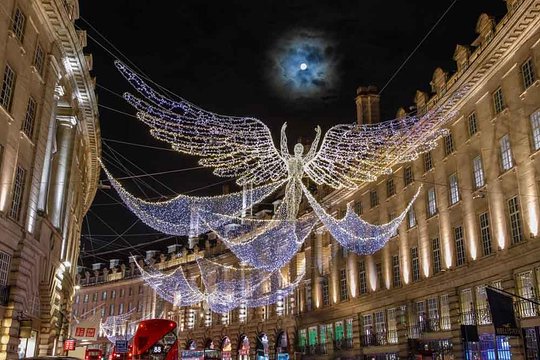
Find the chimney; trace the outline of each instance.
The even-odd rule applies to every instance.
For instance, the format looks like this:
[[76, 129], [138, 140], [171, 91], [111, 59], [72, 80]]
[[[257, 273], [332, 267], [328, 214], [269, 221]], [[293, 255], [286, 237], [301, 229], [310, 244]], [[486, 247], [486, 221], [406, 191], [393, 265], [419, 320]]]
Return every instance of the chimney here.
[[358, 124], [374, 124], [380, 122], [380, 98], [377, 87], [373, 86], [363, 87], [362, 86], [357, 88], [357, 95], [355, 100], [357, 109], [357, 120]]
[[99, 270], [103, 267], [104, 263], [93, 263], [92, 266], [92, 270]]
[[170, 254], [174, 254], [181, 251], [181, 245], [177, 244], [173, 244], [175, 245], [171, 245], [167, 246], [167, 253]]
[[146, 253], [146, 260], [149, 260], [154, 258], [159, 252], [158, 250], [147, 250]]

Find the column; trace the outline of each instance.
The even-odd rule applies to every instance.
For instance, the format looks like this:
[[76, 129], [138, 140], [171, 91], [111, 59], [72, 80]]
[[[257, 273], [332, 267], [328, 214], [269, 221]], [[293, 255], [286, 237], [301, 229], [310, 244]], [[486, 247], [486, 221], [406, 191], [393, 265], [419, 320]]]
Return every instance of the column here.
[[331, 245], [331, 251], [332, 255], [331, 257], [330, 284], [329, 288], [331, 296], [331, 303], [334, 304], [339, 301], [339, 264], [339, 244], [332, 238]]
[[351, 251], [347, 255], [347, 271], [348, 281], [349, 293], [351, 298], [355, 298], [359, 295], [358, 272], [358, 255]]
[[311, 253], [312, 255], [311, 280], [312, 284], [312, 301], [315, 309], [322, 308], [322, 283], [323, 279], [321, 275], [322, 273], [322, 242], [323, 234], [322, 230], [317, 230], [314, 237], [312, 237]]
[[52, 224], [57, 228], [61, 228], [65, 208], [71, 169], [76, 131], [76, 119], [71, 116], [59, 116], [57, 119], [57, 128], [56, 132], [57, 144], [57, 150], [54, 161], [54, 171], [51, 178], [51, 191], [49, 201], [49, 213]]
[[49, 122], [47, 140], [45, 148], [44, 159], [39, 187], [38, 206], [38, 212], [42, 213], [42, 214], [47, 212], [47, 203], [50, 181], [52, 162], [53, 148], [55, 147], [56, 125], [56, 114], [60, 92], [60, 87], [57, 86], [55, 91], [51, 114]]

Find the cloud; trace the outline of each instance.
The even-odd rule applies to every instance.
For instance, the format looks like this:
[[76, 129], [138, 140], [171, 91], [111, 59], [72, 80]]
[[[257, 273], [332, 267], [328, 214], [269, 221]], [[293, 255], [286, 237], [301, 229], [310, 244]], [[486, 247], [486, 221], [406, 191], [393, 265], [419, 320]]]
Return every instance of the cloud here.
[[[273, 49], [269, 52], [270, 66], [267, 70], [267, 77], [277, 95], [287, 100], [314, 99], [320, 99], [332, 93], [338, 85], [337, 69], [339, 64], [339, 55], [335, 52], [336, 47], [324, 33], [306, 29], [296, 29], [287, 33], [277, 41]], [[302, 63], [307, 66], [301, 67]]]

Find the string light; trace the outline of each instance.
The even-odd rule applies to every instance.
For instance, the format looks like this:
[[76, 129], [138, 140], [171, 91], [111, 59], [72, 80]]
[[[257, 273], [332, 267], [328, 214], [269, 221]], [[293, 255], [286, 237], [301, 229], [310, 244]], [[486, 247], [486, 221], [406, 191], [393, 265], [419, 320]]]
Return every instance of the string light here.
[[440, 127], [457, 113], [451, 110], [452, 106], [463, 97], [465, 91], [457, 91], [441, 106], [419, 117], [407, 117], [375, 124], [343, 124], [332, 127], [324, 137], [320, 150], [316, 153], [320, 132], [318, 128], [316, 138], [308, 156], [302, 158], [303, 145], [296, 143], [294, 156], [288, 155], [284, 126], [281, 133], [280, 152], [274, 146], [270, 130], [260, 121], [254, 118], [226, 116], [206, 111], [184, 100], [174, 101], [155, 91], [132, 70], [120, 61], [115, 61], [117, 68], [133, 87], [149, 101], [145, 101], [127, 93], [123, 96], [137, 111], [137, 118], [149, 126], [151, 134], [158, 139], [167, 142], [177, 151], [202, 157], [200, 165], [214, 167], [216, 175], [237, 178], [237, 184], [259, 184], [289, 178], [289, 185], [296, 186], [294, 180], [305, 173], [318, 184], [325, 184], [335, 188], [357, 189], [359, 182], [372, 181], [379, 176], [390, 172], [393, 165], [415, 159], [422, 153], [434, 148], [439, 138], [448, 132]]
[[345, 216], [341, 219], [337, 219], [328, 214], [309, 192], [304, 186], [304, 191], [310, 204], [315, 212], [326, 228], [337, 242], [342, 246], [352, 252], [363, 255], [370, 255], [382, 249], [389, 239], [395, 235], [399, 226], [412, 206], [419, 194], [422, 187], [421, 185], [403, 212], [398, 216], [386, 224], [378, 225], [374, 225], [367, 222], [354, 213], [351, 203], [348, 204]]
[[[102, 163], [103, 169], [110, 182], [129, 209], [147, 225], [165, 234], [194, 237], [210, 231], [209, 227], [199, 222], [199, 212], [222, 214], [240, 215], [245, 212], [243, 198], [245, 194], [240, 192], [224, 195], [205, 197], [196, 197], [185, 195], [178, 195], [170, 200], [158, 202], [151, 202], [135, 197], [126, 190], [122, 186], [110, 173]], [[284, 181], [249, 189], [249, 198], [253, 200], [248, 205], [250, 207], [266, 198], [280, 187]], [[209, 223], [213, 227], [220, 227], [222, 223]]]
[[269, 272], [263, 270], [243, 267], [237, 268], [221, 264], [202, 258], [197, 258], [197, 263], [204, 290], [200, 290], [195, 282], [188, 281], [181, 266], [177, 268], [167, 275], [153, 268], [144, 269], [137, 265], [145, 283], [156, 291], [160, 297], [174, 305], [188, 307], [203, 302], [214, 312], [223, 314], [242, 306], [249, 307], [255, 307], [273, 304], [288, 295], [298, 286], [305, 276], [305, 265], [299, 276], [291, 282], [283, 276], [280, 270]]

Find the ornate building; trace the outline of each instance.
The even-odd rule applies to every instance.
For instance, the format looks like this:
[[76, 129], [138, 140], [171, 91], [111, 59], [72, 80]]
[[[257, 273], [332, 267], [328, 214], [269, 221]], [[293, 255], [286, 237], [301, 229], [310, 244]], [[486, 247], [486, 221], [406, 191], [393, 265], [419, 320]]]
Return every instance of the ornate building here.
[[51, 355], [59, 352], [68, 329], [78, 255], [81, 223], [94, 197], [98, 185], [100, 143], [97, 104], [94, 92], [94, 81], [91, 77], [92, 58], [82, 53], [86, 43], [85, 32], [75, 30], [74, 22], [78, 15], [78, 2], [74, 0], [49, 0], [45, 1], [4, 0], [0, 4], [0, 80], [0, 359], [22, 356]]
[[[540, 164], [537, 155], [540, 148], [540, 82], [537, 76], [540, 66], [540, 0], [506, 0], [508, 12], [499, 23], [485, 13], [480, 16], [476, 28], [478, 36], [471, 46], [457, 45], [455, 52], [456, 70], [452, 75], [439, 68], [434, 71], [430, 94], [418, 91], [414, 99], [417, 111], [421, 114], [442, 104], [457, 91], [466, 91], [466, 95], [453, 107], [457, 114], [447, 126], [449, 133], [434, 150], [405, 165], [395, 168], [393, 174], [365, 184], [357, 192], [317, 190], [319, 198], [339, 217], [351, 201], [358, 215], [373, 223], [384, 223], [403, 210], [417, 189], [422, 186], [421, 194], [399, 229], [384, 249], [370, 256], [360, 256], [344, 251], [322, 228], [316, 232], [288, 266], [289, 278], [305, 265], [310, 275], [292, 296], [273, 306], [237, 310], [225, 315], [212, 314], [202, 307], [175, 309], [161, 302], [147, 289], [148, 295], [117, 298], [108, 302], [107, 315], [130, 310], [134, 319], [149, 316], [167, 316], [179, 322], [181, 347], [194, 340], [201, 349], [213, 342], [217, 345], [226, 336], [232, 340], [234, 357], [244, 358], [240, 348], [244, 334], [252, 343], [250, 355], [255, 356], [256, 339], [268, 334], [270, 346], [269, 357], [277, 357], [280, 334], [288, 334], [288, 353], [307, 358], [329, 358], [403, 359], [417, 356], [491, 359], [538, 358], [540, 345], [540, 315], [538, 306], [526, 300], [536, 300], [540, 286], [539, 199]], [[82, 288], [74, 306], [80, 312], [99, 305], [102, 294], [111, 291], [134, 294], [141, 284], [140, 278], [133, 279], [135, 268], [123, 266], [109, 271], [98, 270], [81, 277]], [[523, 297], [515, 303], [523, 338], [495, 336], [486, 296], [487, 284]], [[359, 88], [356, 104], [359, 122], [377, 122], [379, 117], [378, 98], [373, 88]], [[170, 258], [164, 255], [157, 261], [159, 268], [169, 268], [181, 262], [191, 264], [190, 255], [172, 253]], [[219, 254], [223, 249], [218, 245], [204, 251]], [[139, 300], [144, 303], [141, 307], [133, 305]]]

